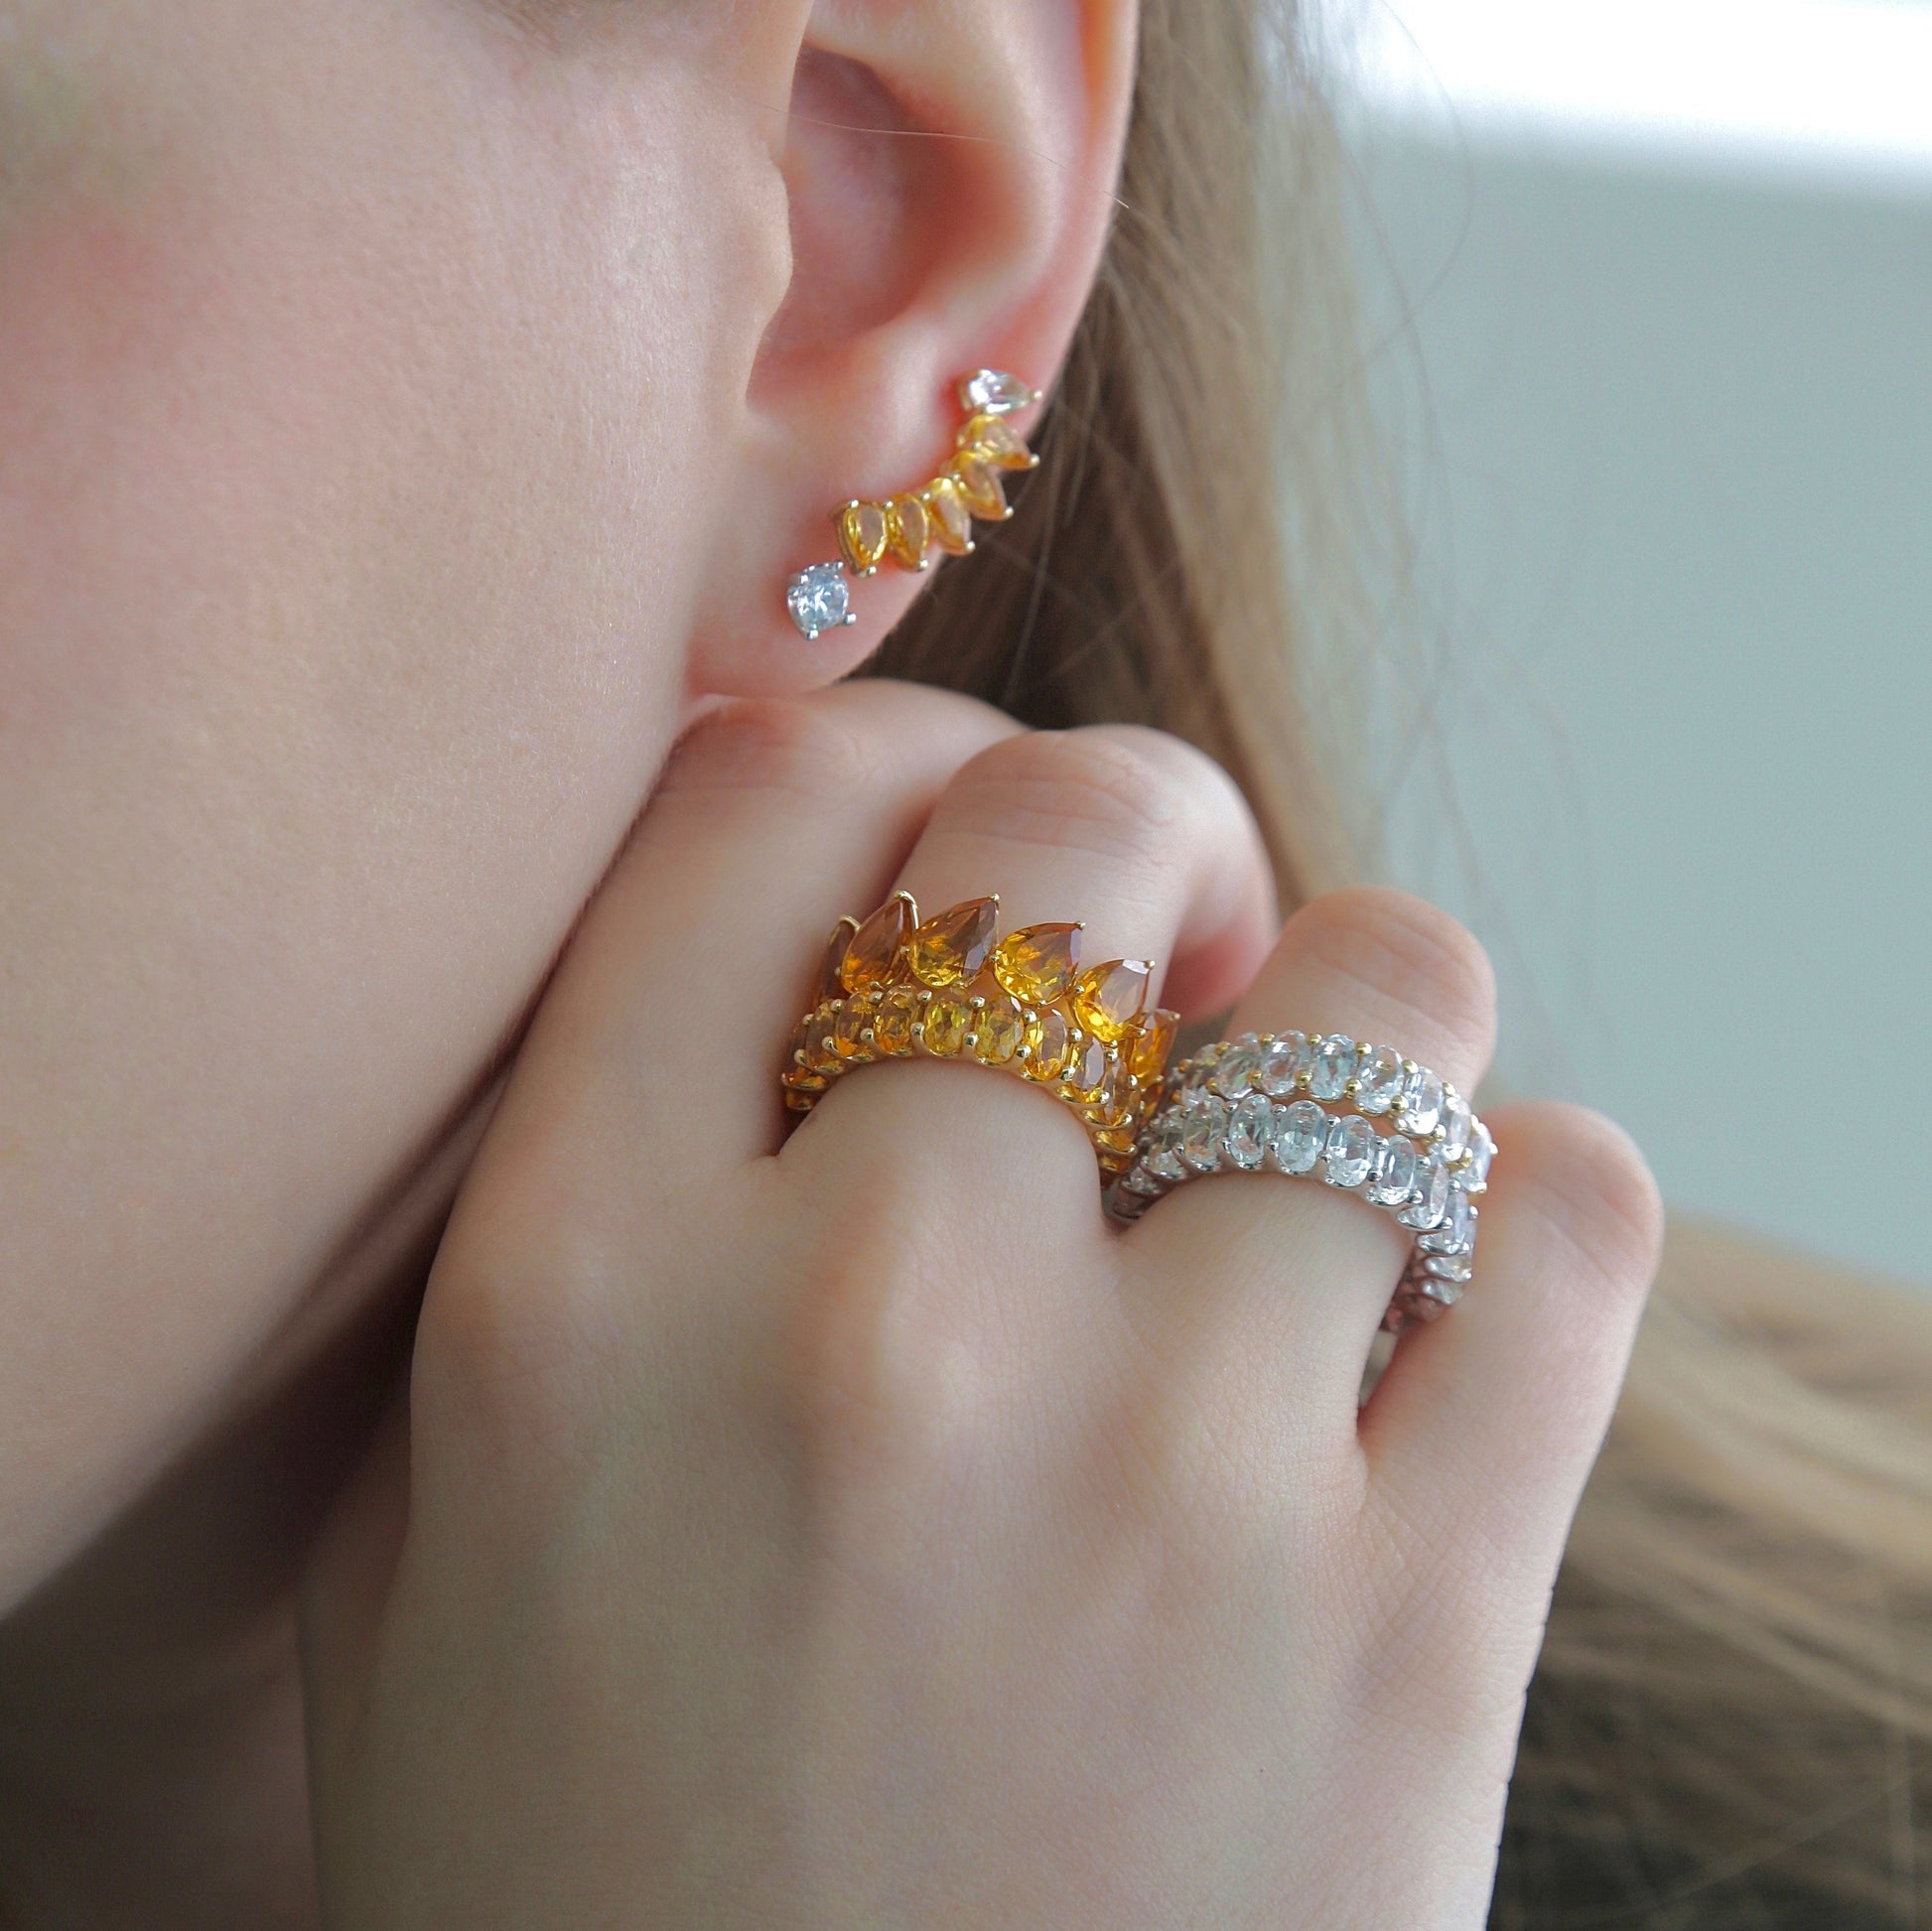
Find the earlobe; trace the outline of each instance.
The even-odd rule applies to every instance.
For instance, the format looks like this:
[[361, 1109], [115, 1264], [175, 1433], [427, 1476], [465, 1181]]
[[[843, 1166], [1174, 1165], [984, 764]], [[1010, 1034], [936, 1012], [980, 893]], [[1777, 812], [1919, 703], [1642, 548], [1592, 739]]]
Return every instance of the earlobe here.
[[1006, 480], [1035, 464], [1023, 440], [1039, 385], [1056, 369], [1085, 303], [1109, 227], [1132, 74], [1134, 9], [1130, 0], [987, 0], [967, 11], [938, 0], [855, 0], [815, 15], [802, 44], [780, 160], [789, 200], [793, 278], [755, 362], [736, 470], [687, 665], [691, 696], [773, 694], [831, 682], [869, 654], [909, 603], [931, 558], [971, 550], [973, 520], [1004, 516]]

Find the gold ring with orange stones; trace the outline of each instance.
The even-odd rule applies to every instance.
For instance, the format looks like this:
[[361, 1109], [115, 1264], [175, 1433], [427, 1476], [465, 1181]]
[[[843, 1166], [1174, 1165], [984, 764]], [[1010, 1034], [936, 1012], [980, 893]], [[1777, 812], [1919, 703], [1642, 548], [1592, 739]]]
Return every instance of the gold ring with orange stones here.
[[925, 1056], [974, 1062], [1027, 1079], [1068, 1104], [1086, 1126], [1105, 1181], [1131, 1165], [1139, 1135], [1159, 1096], [1177, 1016], [1145, 1005], [1152, 966], [1144, 960], [1111, 960], [1082, 970], [1079, 923], [1033, 925], [998, 937], [998, 897], [973, 898], [921, 922], [911, 896], [900, 891], [866, 919], [842, 918], [828, 939], [812, 1009], [796, 1026], [781, 1082], [787, 1108], [803, 1115], [835, 1081], [859, 1066], [884, 1059]]

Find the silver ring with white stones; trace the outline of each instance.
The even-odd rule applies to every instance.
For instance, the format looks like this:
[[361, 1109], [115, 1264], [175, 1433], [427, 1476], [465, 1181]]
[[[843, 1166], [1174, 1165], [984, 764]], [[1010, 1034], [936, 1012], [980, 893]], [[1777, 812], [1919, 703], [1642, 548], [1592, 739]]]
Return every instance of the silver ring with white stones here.
[[1434, 1318], [1455, 1303], [1471, 1276], [1479, 1197], [1486, 1189], [1495, 1141], [1453, 1087], [1390, 1046], [1363, 1043], [1337, 1034], [1315, 1038], [1287, 1032], [1219, 1041], [1170, 1069], [1162, 1098], [1138, 1145], [1136, 1162], [1108, 1191], [1107, 1208], [1118, 1220], [1136, 1220], [1155, 1200], [1196, 1176], [1219, 1172], [1261, 1172], [1317, 1178], [1385, 1210], [1417, 1238], [1383, 1321], [1392, 1330]]

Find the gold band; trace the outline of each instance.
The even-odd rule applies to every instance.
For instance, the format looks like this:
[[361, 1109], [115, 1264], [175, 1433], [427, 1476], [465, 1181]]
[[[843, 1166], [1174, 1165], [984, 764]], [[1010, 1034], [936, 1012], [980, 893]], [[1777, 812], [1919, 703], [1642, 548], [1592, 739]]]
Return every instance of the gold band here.
[[998, 938], [998, 897], [969, 899], [921, 923], [911, 895], [900, 892], [866, 919], [843, 918], [829, 937], [813, 1007], [795, 1030], [781, 1081], [788, 1109], [807, 1113], [836, 1078], [878, 1059], [923, 1056], [968, 1060], [1027, 1079], [1061, 1098], [1086, 1126], [1105, 1179], [1124, 1172], [1161, 1087], [1177, 1021], [1172, 1011], [1144, 1009], [1152, 965], [1140, 960], [1112, 960], [1081, 970], [1079, 923], [1034, 925]]

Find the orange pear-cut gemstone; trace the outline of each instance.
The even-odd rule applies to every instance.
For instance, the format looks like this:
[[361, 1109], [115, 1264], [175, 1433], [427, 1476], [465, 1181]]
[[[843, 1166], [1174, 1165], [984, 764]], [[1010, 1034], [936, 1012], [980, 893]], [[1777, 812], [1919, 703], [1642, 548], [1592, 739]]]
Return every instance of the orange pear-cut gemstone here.
[[814, 1005], [842, 996], [843, 991], [842, 967], [853, 935], [857, 928], [857, 921], [848, 916], [840, 920], [830, 934], [822, 960], [814, 992]]
[[1011, 514], [998, 472], [974, 453], [966, 453], [955, 458], [951, 467], [954, 479], [972, 514], [986, 520], [1002, 520]]
[[906, 959], [915, 978], [935, 989], [967, 984], [980, 973], [991, 950], [997, 929], [998, 900], [988, 897], [963, 902], [926, 920], [911, 934]]
[[974, 453], [983, 461], [1002, 469], [1026, 471], [1036, 467], [1037, 461], [1024, 441], [1005, 419], [981, 411], [970, 417], [957, 433], [956, 448]]
[[971, 513], [957, 481], [951, 475], [943, 475], [933, 480], [921, 493], [930, 514], [931, 535], [941, 548], [953, 554], [969, 554], [974, 547], [971, 531]]
[[1025, 1068], [1030, 1077], [1043, 1081], [1056, 1080], [1065, 1065], [1069, 1049], [1070, 1031], [1063, 1017], [1050, 1007], [1038, 1013], [1028, 1030], [1027, 1043], [1031, 1051]]
[[1161, 1077], [1174, 1040], [1178, 1015], [1168, 1009], [1158, 1009], [1142, 1018], [1127, 1051], [1127, 1067], [1145, 1087]]
[[904, 567], [915, 571], [924, 568], [925, 552], [931, 540], [930, 519], [924, 502], [919, 495], [913, 493], [897, 496], [887, 505], [888, 543], [895, 557]]
[[1131, 1128], [1109, 1128], [1095, 1132], [1092, 1137], [1097, 1150], [1123, 1160], [1134, 1153], [1138, 1134]]
[[1044, 1006], [1066, 994], [1078, 970], [1081, 927], [1077, 924], [1040, 924], [1013, 932], [995, 948], [990, 962], [995, 976], [1005, 990], [1027, 1005]]
[[853, 499], [837, 512], [836, 522], [840, 547], [847, 565], [855, 575], [868, 575], [875, 571], [887, 548], [889, 534], [887, 512], [881, 504]]
[[944, 1056], [954, 1056], [960, 1051], [974, 1016], [966, 999], [957, 993], [946, 992], [935, 995], [925, 1008], [923, 1042], [928, 1052]]
[[852, 936], [843, 959], [841, 971], [843, 986], [852, 993], [881, 989], [891, 981], [900, 949], [915, 927], [916, 908], [906, 895], [897, 894], [860, 925]]
[[1070, 1000], [1074, 1013], [1086, 1029], [1107, 1043], [1119, 1042], [1143, 1009], [1151, 972], [1148, 961], [1118, 960], [1095, 966], [1081, 976], [1071, 989]]

